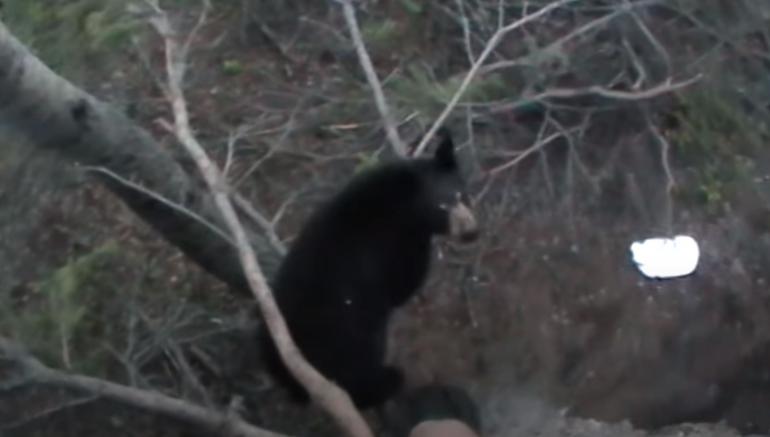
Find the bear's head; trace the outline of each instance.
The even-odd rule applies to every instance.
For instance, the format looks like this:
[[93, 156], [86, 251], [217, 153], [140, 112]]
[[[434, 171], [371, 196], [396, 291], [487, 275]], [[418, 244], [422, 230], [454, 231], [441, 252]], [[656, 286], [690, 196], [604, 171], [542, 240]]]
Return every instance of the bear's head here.
[[479, 225], [472, 211], [469, 197], [466, 191], [466, 184], [459, 167], [455, 153], [455, 147], [450, 133], [447, 128], [442, 128], [437, 133], [439, 143], [432, 157], [420, 158], [413, 161], [413, 165], [420, 180], [419, 189], [416, 200], [422, 211], [420, 215], [426, 218], [433, 232], [437, 234], [448, 235], [461, 241], [468, 242], [475, 240], [479, 233]]
[[[304, 232], [319, 234], [319, 238], [339, 239], [341, 235], [356, 236], [365, 235], [364, 241], [370, 243], [375, 233], [389, 239], [394, 235], [419, 238], [434, 235], [446, 235], [464, 242], [474, 241], [479, 233], [479, 226], [471, 209], [464, 179], [457, 161], [453, 141], [448, 129], [442, 128], [437, 134], [439, 144], [432, 156], [409, 159], [401, 159], [362, 171], [322, 208], [315, 215]], [[405, 231], [392, 234], [396, 228]]]

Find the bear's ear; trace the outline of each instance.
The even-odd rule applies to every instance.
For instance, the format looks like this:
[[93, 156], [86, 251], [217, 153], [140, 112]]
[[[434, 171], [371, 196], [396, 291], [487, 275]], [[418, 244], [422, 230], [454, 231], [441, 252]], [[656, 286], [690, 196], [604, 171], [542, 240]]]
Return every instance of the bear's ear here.
[[434, 161], [440, 169], [451, 170], [456, 169], [456, 161], [454, 143], [450, 132], [447, 128], [443, 127], [437, 131], [437, 136], [439, 140], [439, 144], [434, 155]]

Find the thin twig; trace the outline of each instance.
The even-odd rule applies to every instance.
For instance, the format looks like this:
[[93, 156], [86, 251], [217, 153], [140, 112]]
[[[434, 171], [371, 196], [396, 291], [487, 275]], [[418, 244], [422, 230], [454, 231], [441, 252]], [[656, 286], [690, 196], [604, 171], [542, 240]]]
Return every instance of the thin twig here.
[[613, 90], [600, 86], [591, 86], [583, 88], [565, 89], [550, 89], [533, 97], [534, 100], [539, 100], [553, 98], [571, 98], [589, 95], [594, 95], [615, 100], [643, 100], [652, 98], [684, 88], [697, 82], [703, 77], [702, 73], [688, 79], [678, 82], [673, 82], [670, 77], [662, 83], [648, 89], [639, 91], [631, 91]]
[[564, 136], [564, 132], [556, 132], [543, 139], [538, 141], [528, 148], [524, 150], [515, 158], [488, 171], [488, 173], [493, 176], [505, 170], [514, 166], [533, 153], [537, 151], [558, 138]]
[[375, 103], [382, 119], [388, 139], [395, 153], [399, 156], [404, 157], [407, 153], [406, 147], [397, 130], [380, 83], [369, 55], [366, 49], [355, 14], [355, 10], [350, 0], [335, 0], [342, 5], [345, 19], [362, 68], [374, 95]]
[[[644, 21], [637, 12], [630, 8], [630, 14], [639, 28], [655, 49], [663, 59], [666, 65], [666, 76], [672, 76], [672, 65], [670, 56], [665, 48], [655, 36]], [[630, 0], [626, 0], [628, 7], [631, 8]]]
[[635, 81], [631, 87], [632, 90], [637, 90], [646, 82], [647, 78], [647, 74], [646, 69], [633, 48], [626, 37], [622, 39], [622, 44], [629, 56], [634, 67], [637, 72], [637, 77]]
[[69, 340], [63, 320], [59, 325], [59, 334], [61, 346], [62, 360], [64, 367], [68, 370], [72, 368], [70, 353]]
[[661, 146], [661, 162], [666, 178], [665, 192], [666, 196], [665, 225], [668, 232], [672, 232], [673, 220], [673, 192], [676, 186], [676, 183], [670, 163], [670, 144], [650, 119], [647, 116], [647, 122], [649, 130]]
[[605, 15], [590, 21], [537, 51], [512, 60], [505, 60], [490, 64], [480, 69], [479, 74], [488, 74], [500, 69], [532, 64], [532, 59], [542, 53], [549, 53], [558, 51], [569, 42], [584, 34], [596, 29], [612, 20], [629, 11], [631, 7], [638, 8], [660, 3], [659, 0], [651, 0], [649, 1], [637, 1], [633, 5], [628, 7], [624, 6], [613, 11]]
[[283, 147], [291, 132], [296, 126], [296, 117], [297, 115], [303, 107], [305, 101], [305, 97], [301, 97], [290, 113], [289, 118], [281, 129], [281, 134], [276, 143], [271, 144], [268, 151], [263, 156], [258, 159], [242, 174], [238, 178], [238, 179], [231, 183], [233, 189], [237, 189], [244, 182], [268, 159], [274, 155], [278, 149]]
[[230, 171], [232, 165], [235, 152], [235, 145], [244, 135], [243, 129], [240, 128], [235, 130], [235, 132], [231, 132], [228, 134], [227, 145], [227, 151], [225, 164], [223, 168], [223, 173], [226, 178]]
[[679, 82], [672, 82], [671, 77], [662, 83], [648, 89], [639, 91], [630, 91], [614, 90], [599, 86], [592, 86], [580, 88], [556, 88], [545, 91], [536, 95], [522, 98], [514, 102], [496, 105], [492, 111], [494, 113], [508, 111], [529, 104], [534, 101], [539, 101], [543, 102], [550, 99], [559, 98], [563, 99], [581, 97], [594, 95], [612, 100], [629, 101], [636, 101], [654, 98], [689, 86], [697, 82], [702, 79], [703, 75], [699, 73], [695, 76]]
[[[577, 143], [572, 133], [556, 119], [552, 117], [549, 117], [549, 122], [559, 131], [563, 133], [565, 138], [568, 143], [570, 151], [570, 162], [574, 161], [581, 173], [589, 183], [593, 192], [595, 193], [599, 192], [599, 184], [589, 171], [587, 165], [583, 162], [577, 149]], [[584, 134], [590, 125], [592, 115], [592, 111], [586, 111], [583, 121], [572, 131], [576, 130], [580, 135]]]
[[208, 392], [196, 374], [191, 365], [184, 352], [177, 342], [170, 338], [166, 340], [166, 348], [170, 360], [175, 363], [184, 385], [188, 387], [194, 394], [197, 398], [196, 401], [212, 408], [214, 404]]
[[180, 46], [179, 56], [182, 58], [187, 58], [189, 54], [189, 50], [193, 40], [203, 26], [208, 20], [208, 14], [211, 9], [211, 5], [210, 0], [200, 0], [203, 6], [199, 15], [196, 23], [185, 39], [184, 43]]
[[126, 186], [163, 204], [174, 210], [187, 216], [203, 225], [235, 247], [235, 243], [229, 235], [212, 223], [193, 211], [190, 210], [181, 205], [170, 200], [157, 193], [131, 181], [104, 167], [86, 166], [80, 166], [84, 170], [103, 174]]
[[81, 398], [74, 399], [70, 401], [59, 404], [53, 406], [37, 412], [31, 415], [17, 420], [8, 424], [1, 425], [0, 429], [9, 430], [20, 427], [31, 422], [36, 421], [72, 408], [77, 408], [94, 401], [99, 397], [92, 394]]
[[456, 0], [457, 6], [460, 13], [460, 21], [463, 32], [464, 42], [465, 46], [466, 54], [468, 58], [469, 64], [473, 65], [475, 58], [472, 47], [470, 27], [469, 20], [465, 11], [464, 4], [464, 0]]

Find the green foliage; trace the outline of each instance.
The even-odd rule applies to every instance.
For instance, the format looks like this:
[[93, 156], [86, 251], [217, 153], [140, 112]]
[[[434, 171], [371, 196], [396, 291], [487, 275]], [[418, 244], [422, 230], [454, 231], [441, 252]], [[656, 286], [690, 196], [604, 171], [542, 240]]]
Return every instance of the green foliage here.
[[[109, 286], [115, 282], [105, 267], [116, 260], [119, 253], [118, 246], [114, 243], [108, 243], [85, 255], [73, 260], [56, 270], [39, 284], [37, 295], [19, 309], [7, 304], [1, 306], [2, 321], [0, 323], [1, 330], [12, 332], [17, 339], [45, 361], [54, 365], [98, 372], [101, 361], [98, 355], [103, 353], [103, 348], [92, 347], [106, 332], [90, 314], [94, 313], [103, 293], [109, 293]], [[89, 343], [90, 347], [78, 347]]]
[[[404, 74], [394, 79], [392, 85], [394, 97], [403, 103], [404, 107], [413, 107], [418, 109], [429, 117], [439, 112], [449, 101], [459, 89], [463, 76], [455, 76], [443, 82], [437, 81], [427, 69], [416, 65], [410, 65]], [[493, 100], [498, 100], [504, 96], [510, 94], [510, 86], [505, 83], [499, 75], [489, 75], [482, 77], [478, 77], [471, 82], [465, 91], [461, 101], [483, 102]]]
[[358, 156], [359, 161], [354, 170], [354, 174], [357, 174], [376, 166], [379, 162], [379, 157], [375, 154], [371, 154], [359, 153]]
[[403, 102], [405, 107], [414, 107], [425, 112], [435, 112], [441, 108], [443, 101], [443, 95], [435, 80], [431, 76], [427, 70], [413, 65], [409, 65], [404, 74], [393, 79], [392, 84], [393, 94], [395, 98]]
[[65, 68], [69, 65], [78, 64], [89, 56], [119, 49], [127, 43], [131, 34], [136, 30], [139, 23], [126, 17], [124, 13], [126, 3], [121, 0], [76, 0], [54, 5], [49, 0], [6, 0], [3, 5], [4, 20], [11, 25], [13, 33], [30, 47], [37, 51], [46, 63], [57, 69]]
[[392, 20], [386, 19], [384, 20], [371, 21], [363, 24], [361, 31], [361, 35], [368, 50], [375, 52], [391, 48], [394, 42], [399, 41], [398, 36], [398, 25]]
[[753, 165], [753, 157], [763, 146], [762, 136], [768, 132], [766, 124], [750, 120], [743, 111], [722, 94], [714, 90], [702, 90], [688, 94], [680, 99], [680, 108], [675, 114], [677, 128], [670, 133], [670, 138], [676, 149], [677, 155], [688, 167], [694, 176], [695, 189], [684, 193], [685, 197], [691, 197], [701, 202], [712, 212], [717, 212], [729, 199], [732, 191], [740, 182], [745, 182]]
[[228, 59], [223, 62], [222, 67], [225, 74], [232, 75], [238, 75], [242, 73], [244, 69], [243, 64], [238, 60], [232, 59]]
[[97, 10], [86, 14], [84, 22], [84, 33], [90, 40], [90, 48], [95, 51], [103, 49], [114, 49], [122, 47], [129, 41], [131, 36], [137, 29], [138, 24], [134, 21], [127, 21], [121, 18], [113, 7], [112, 8], [108, 10]]
[[424, 8], [423, 8], [422, 4], [414, 0], [400, 0], [402, 5], [407, 12], [413, 15], [417, 15], [423, 12]]

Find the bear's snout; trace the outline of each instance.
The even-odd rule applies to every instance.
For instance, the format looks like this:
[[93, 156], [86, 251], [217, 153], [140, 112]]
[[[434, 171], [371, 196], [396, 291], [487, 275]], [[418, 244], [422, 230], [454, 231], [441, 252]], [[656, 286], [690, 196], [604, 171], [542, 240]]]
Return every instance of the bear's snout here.
[[466, 204], [459, 200], [449, 211], [450, 235], [453, 237], [458, 239], [463, 242], [471, 242], [477, 239], [480, 233], [478, 223], [471, 209]]

